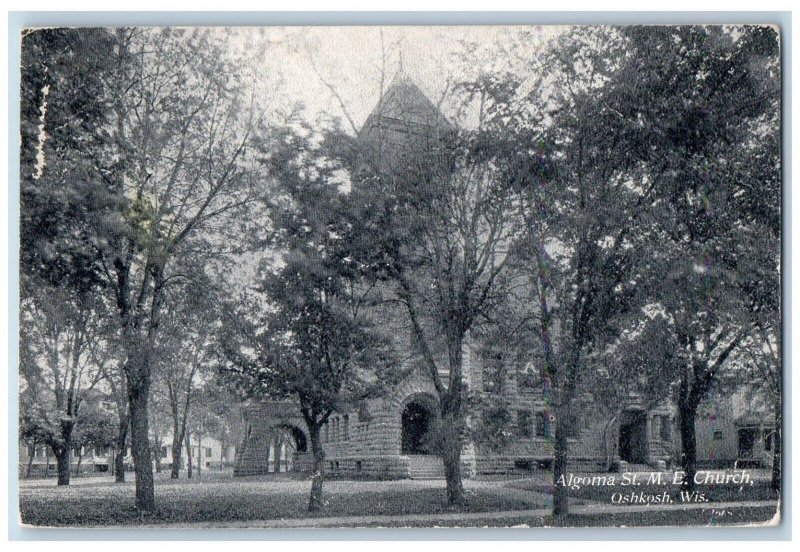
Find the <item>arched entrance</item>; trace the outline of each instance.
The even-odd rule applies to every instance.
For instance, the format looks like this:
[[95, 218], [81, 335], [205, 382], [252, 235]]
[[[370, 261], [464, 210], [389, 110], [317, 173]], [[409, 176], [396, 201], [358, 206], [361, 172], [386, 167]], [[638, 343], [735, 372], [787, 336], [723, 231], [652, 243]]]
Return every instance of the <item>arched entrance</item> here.
[[252, 401], [243, 405], [242, 415], [243, 419], [241, 439], [237, 446], [234, 467], [234, 475], [239, 476], [257, 475], [275, 472], [277, 458], [277, 466], [281, 472], [290, 471], [307, 471], [310, 443], [304, 419], [297, 403], [290, 401]]
[[644, 464], [647, 460], [647, 414], [643, 411], [634, 410], [624, 411], [622, 416], [619, 433], [619, 455], [621, 460], [631, 463]]
[[437, 432], [439, 418], [438, 409], [433, 398], [426, 395], [418, 395], [413, 397], [406, 403], [401, 416], [401, 454], [408, 455], [419, 455], [438, 454]]
[[287, 436], [291, 437], [291, 441], [293, 444], [296, 452], [307, 452], [307, 441], [305, 435], [302, 430], [294, 426], [283, 425], [285, 426], [279, 426], [286, 431]]
[[271, 433], [272, 437], [267, 444], [267, 471], [271, 473], [289, 472], [293, 470], [298, 454], [307, 453], [307, 440], [305, 435], [302, 430], [295, 426], [286, 424], [282, 424], [272, 428]]

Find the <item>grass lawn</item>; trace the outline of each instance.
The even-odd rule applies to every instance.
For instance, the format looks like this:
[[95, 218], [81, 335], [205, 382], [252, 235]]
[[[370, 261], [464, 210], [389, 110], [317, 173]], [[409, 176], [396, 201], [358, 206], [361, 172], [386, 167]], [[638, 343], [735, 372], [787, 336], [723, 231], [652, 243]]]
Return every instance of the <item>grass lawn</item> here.
[[761, 523], [771, 520], [775, 515], [776, 509], [775, 505], [766, 506], [746, 507], [721, 510], [715, 510], [711, 507], [701, 510], [670, 511], [658, 510], [657, 506], [644, 512], [640, 511], [628, 513], [595, 514], [571, 516], [567, 525], [577, 527], [593, 527], [680, 526], [707, 526], [738, 525], [756, 523]]
[[212, 479], [201, 482], [184, 480], [157, 480], [156, 485], [157, 512], [142, 517], [134, 508], [134, 488], [132, 483], [115, 484], [109, 479], [83, 480], [65, 488], [56, 487], [52, 480], [28, 484], [22, 481], [20, 491], [20, 510], [23, 523], [33, 525], [58, 526], [96, 526], [145, 523], [150, 524], [176, 524], [192, 522], [215, 522], [346, 516], [422, 514], [433, 514], [449, 512], [486, 512], [543, 508], [544, 504], [519, 493], [504, 494], [501, 488], [496, 489], [467, 487], [467, 502], [456, 510], [446, 505], [446, 493], [443, 481], [396, 481], [374, 482], [327, 481], [324, 488], [327, 504], [323, 511], [312, 515], [306, 511], [310, 482], [261, 478]]
[[[341, 516], [340, 527], [382, 526], [389, 527], [476, 527], [553, 526], [552, 517], [506, 514], [489, 516], [493, 512], [507, 512], [547, 508], [552, 487], [542, 478], [511, 481], [504, 480], [490, 481], [464, 480], [467, 502], [459, 508], [447, 507], [444, 481], [325, 481], [326, 507], [315, 515], [306, 512], [310, 481], [271, 476], [234, 478], [229, 474], [208, 474], [203, 481], [159, 478], [156, 482], [157, 512], [142, 516], [134, 509], [134, 483], [116, 484], [109, 478], [76, 478], [69, 487], [56, 487], [54, 479], [20, 481], [20, 507], [22, 523], [35, 526], [98, 527], [116, 525], [175, 525], [195, 523], [210, 527], [228, 522], [268, 521]], [[757, 480], [752, 487], [729, 486], [703, 487], [711, 501], [708, 506], [683, 510], [661, 510], [655, 505], [629, 512], [574, 512], [564, 522], [564, 526], [579, 527], [721, 525], [763, 522], [773, 518], [776, 506], [768, 503], [718, 510], [713, 503], [777, 499], [766, 482]], [[611, 493], [631, 491], [631, 487], [585, 487], [570, 491], [576, 507], [582, 504], [611, 504]], [[390, 519], [364, 521], [356, 516], [400, 516], [410, 514], [445, 514], [450, 513], [488, 514], [426, 520]], [[651, 487], [644, 492], [661, 492]]]
[[[614, 513], [569, 515], [562, 526], [579, 528], [588, 527], [613, 528], [636, 527], [669, 527], [684, 528], [688, 526], [711, 526], [740, 525], [766, 522], [772, 519], [775, 513], [775, 506], [759, 506], [757, 507], [738, 508], [723, 512], [717, 512], [698, 510], [676, 511], [660, 511], [656, 509], [626, 513]], [[463, 520], [440, 520], [435, 523], [435, 527], [553, 527], [554, 523], [551, 516], [538, 516], [536, 517], [482, 518]], [[431, 527], [431, 522], [412, 522], [387, 520], [371, 526], [390, 527]], [[341, 527], [361, 527], [364, 525], [343, 523]]]

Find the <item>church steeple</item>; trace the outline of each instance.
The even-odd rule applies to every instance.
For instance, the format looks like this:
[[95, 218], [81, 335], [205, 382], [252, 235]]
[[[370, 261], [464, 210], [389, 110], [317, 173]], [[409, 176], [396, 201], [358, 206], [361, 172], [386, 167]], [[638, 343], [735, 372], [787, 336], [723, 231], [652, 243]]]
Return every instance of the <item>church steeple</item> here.
[[424, 128], [431, 129], [441, 127], [452, 128], [451, 124], [446, 120], [438, 109], [409, 76], [405, 71], [401, 53], [398, 70], [391, 82], [364, 124], [360, 134], [370, 133], [377, 126], [383, 127], [400, 125], [406, 127], [406, 133], [413, 128], [417, 132]]
[[[455, 127], [445, 119], [439, 110], [405, 72], [401, 61], [396, 74], [358, 133], [358, 143], [355, 175], [368, 174], [372, 171], [387, 174], [402, 174], [417, 163], [431, 163], [432, 170], [449, 170], [440, 164], [447, 158], [443, 149], [456, 131]], [[356, 180], [362, 181], [359, 175]], [[354, 182], [354, 186], [362, 185]]]

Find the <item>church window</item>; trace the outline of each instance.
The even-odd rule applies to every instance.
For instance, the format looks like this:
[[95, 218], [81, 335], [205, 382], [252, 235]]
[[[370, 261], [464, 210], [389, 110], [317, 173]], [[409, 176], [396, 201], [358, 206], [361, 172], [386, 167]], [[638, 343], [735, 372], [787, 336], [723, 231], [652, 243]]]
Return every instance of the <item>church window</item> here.
[[533, 391], [541, 388], [541, 383], [540, 374], [536, 371], [529, 368], [521, 370], [518, 374], [517, 381], [520, 391]]
[[531, 437], [533, 428], [532, 414], [530, 410], [519, 410], [517, 413], [517, 430], [518, 436], [523, 437]]
[[660, 437], [662, 441], [667, 442], [671, 441], [671, 431], [670, 416], [664, 416], [661, 418], [660, 429]]
[[359, 422], [369, 422], [371, 419], [371, 415], [370, 415], [368, 402], [365, 400], [361, 400], [358, 405], [358, 418]]
[[536, 428], [535, 435], [538, 437], [550, 437], [550, 421], [549, 416], [545, 411], [541, 411], [536, 413]]

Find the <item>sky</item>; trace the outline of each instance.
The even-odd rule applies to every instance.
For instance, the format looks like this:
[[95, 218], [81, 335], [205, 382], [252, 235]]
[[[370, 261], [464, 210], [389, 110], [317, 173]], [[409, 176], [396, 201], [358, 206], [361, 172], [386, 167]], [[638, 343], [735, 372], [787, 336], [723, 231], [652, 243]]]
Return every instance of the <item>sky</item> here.
[[[527, 55], [539, 50], [548, 39], [559, 33], [564, 27], [419, 26], [363, 27], [243, 27], [220, 30], [228, 44], [230, 54], [241, 62], [244, 70], [251, 70], [256, 76], [258, 98], [265, 108], [286, 107], [295, 102], [303, 102], [307, 117], [312, 120], [320, 113], [341, 117], [346, 122], [342, 106], [324, 82], [328, 83], [339, 96], [349, 116], [358, 128], [363, 123], [379, 99], [383, 58], [386, 86], [390, 83], [402, 64], [403, 70], [434, 103], [444, 92], [448, 78], [465, 77], [467, 72], [501, 68], [515, 62], [507, 47], [524, 32], [525, 36], [513, 53]], [[474, 44], [474, 61], [466, 66], [456, 58], [465, 51], [465, 43]]]

